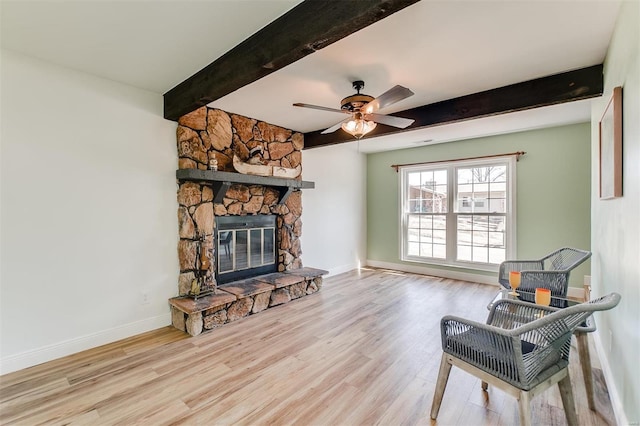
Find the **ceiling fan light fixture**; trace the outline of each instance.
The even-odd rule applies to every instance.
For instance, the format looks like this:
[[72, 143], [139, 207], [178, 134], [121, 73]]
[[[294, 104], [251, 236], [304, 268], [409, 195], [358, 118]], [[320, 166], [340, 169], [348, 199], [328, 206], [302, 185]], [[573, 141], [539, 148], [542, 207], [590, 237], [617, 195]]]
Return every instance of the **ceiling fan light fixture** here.
[[357, 93], [346, 97], [341, 102], [341, 109], [337, 109], [314, 105], [301, 103], [294, 103], [293, 106], [310, 108], [325, 111], [343, 113], [351, 116], [349, 118], [341, 121], [321, 132], [322, 135], [329, 134], [341, 128], [347, 133], [353, 136], [358, 140], [370, 132], [375, 129], [377, 123], [404, 129], [412, 124], [416, 120], [399, 117], [380, 115], [377, 111], [402, 100], [414, 94], [411, 90], [399, 85], [393, 87], [376, 98], [359, 92], [364, 86], [364, 81], [358, 80], [353, 82], [353, 86]]
[[372, 121], [368, 121], [362, 118], [362, 113], [355, 113], [351, 120], [342, 124], [341, 128], [346, 132], [358, 139], [362, 138], [365, 135], [370, 132], [376, 127], [376, 123]]

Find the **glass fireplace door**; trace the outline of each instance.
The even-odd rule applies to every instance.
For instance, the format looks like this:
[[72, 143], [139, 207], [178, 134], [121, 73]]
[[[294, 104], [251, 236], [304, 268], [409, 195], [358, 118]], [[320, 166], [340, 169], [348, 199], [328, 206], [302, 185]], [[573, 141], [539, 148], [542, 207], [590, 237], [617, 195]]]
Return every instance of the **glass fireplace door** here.
[[275, 216], [234, 217], [217, 217], [217, 259], [218, 263], [217, 268], [218, 282], [222, 283], [275, 271], [277, 269], [275, 251]]

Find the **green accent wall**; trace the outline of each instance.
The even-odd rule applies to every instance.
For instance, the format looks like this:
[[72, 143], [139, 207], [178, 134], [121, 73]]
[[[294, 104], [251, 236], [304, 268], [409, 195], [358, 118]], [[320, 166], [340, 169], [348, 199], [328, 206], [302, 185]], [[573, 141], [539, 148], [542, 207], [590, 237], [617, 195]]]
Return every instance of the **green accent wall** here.
[[[591, 156], [590, 151], [591, 131], [589, 122], [572, 125], [430, 145], [421, 147], [371, 154], [367, 155], [367, 260], [418, 266], [423, 264], [400, 261], [399, 212], [399, 175], [390, 165], [456, 159], [521, 151], [527, 152], [516, 164], [517, 188], [517, 258], [534, 260], [558, 248], [566, 246], [590, 250], [590, 168]], [[570, 283], [571, 287], [582, 287], [585, 275], [590, 275], [590, 264], [588, 260], [572, 273]], [[454, 269], [428, 264], [429, 268]], [[497, 273], [477, 272], [479, 274], [497, 276]], [[455, 267], [456, 271], [473, 272]]]

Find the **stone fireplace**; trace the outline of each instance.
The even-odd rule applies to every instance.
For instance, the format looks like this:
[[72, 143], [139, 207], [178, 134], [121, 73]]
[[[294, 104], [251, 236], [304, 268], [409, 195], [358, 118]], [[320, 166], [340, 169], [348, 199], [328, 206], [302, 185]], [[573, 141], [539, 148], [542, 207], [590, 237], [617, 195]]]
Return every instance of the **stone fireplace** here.
[[178, 297], [170, 299], [173, 325], [193, 335], [239, 318], [314, 292], [321, 287], [323, 271], [302, 266], [300, 238], [302, 230], [302, 203], [300, 188], [313, 188], [313, 182], [302, 182], [301, 175], [294, 178], [263, 177], [236, 173], [232, 159], [248, 160], [250, 153], [260, 149], [262, 154], [261, 165], [301, 170], [303, 135], [271, 124], [216, 109], [203, 107], [180, 118], [177, 132], [178, 166], [178, 215], [179, 233], [178, 254], [180, 269], [178, 280]]

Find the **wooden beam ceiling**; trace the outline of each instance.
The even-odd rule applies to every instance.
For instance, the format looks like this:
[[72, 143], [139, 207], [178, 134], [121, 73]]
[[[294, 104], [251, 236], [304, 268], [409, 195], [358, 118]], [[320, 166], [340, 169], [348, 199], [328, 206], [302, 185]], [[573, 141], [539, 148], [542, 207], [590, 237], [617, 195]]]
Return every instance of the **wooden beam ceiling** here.
[[[404, 129], [400, 129], [380, 124], [364, 138], [367, 138], [409, 131], [434, 126], [530, 109], [600, 96], [603, 92], [603, 66], [602, 64], [540, 78], [422, 106], [390, 114], [396, 116], [414, 119], [415, 123]], [[305, 133], [305, 149], [353, 141], [354, 137], [341, 130], [323, 135], [320, 131]]]
[[301, 3], [250, 37], [206, 67], [164, 94], [164, 117], [170, 120], [177, 121], [179, 117], [226, 95], [265, 76], [374, 23], [420, 0], [369, 0], [347, 1], [325, 0], [306, 0]]

